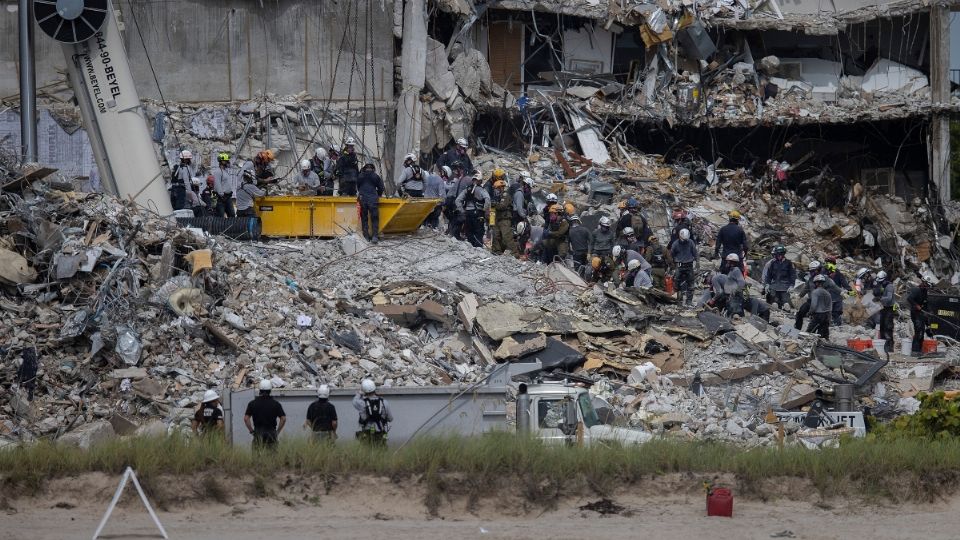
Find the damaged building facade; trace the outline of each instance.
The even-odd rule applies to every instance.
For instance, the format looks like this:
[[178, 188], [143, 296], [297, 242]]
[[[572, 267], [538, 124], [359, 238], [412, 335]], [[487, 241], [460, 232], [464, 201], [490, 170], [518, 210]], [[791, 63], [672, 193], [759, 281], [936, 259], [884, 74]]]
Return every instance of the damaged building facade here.
[[[586, 149], [583, 132], [595, 129], [611, 153], [624, 160], [628, 146], [676, 160], [690, 152], [718, 166], [743, 167], [760, 174], [768, 159], [786, 164], [796, 185], [811, 181], [824, 185], [817, 196], [830, 199], [831, 182], [857, 183], [910, 201], [914, 197], [949, 200], [949, 113], [955, 110], [949, 79], [948, 4], [931, 2], [838, 2], [830, 12], [808, 2], [626, 3], [498, 2], [453, 23], [453, 37], [482, 52], [489, 60], [492, 85], [526, 97], [512, 128], [478, 126], [478, 136], [502, 147], [504, 132], [538, 143], [552, 140], [558, 130], [577, 132], [580, 148], [592, 158], [606, 159], [605, 148]], [[493, 94], [481, 109], [496, 115], [506, 101]]]
[[[321, 4], [292, 0], [262, 4], [246, 0], [203, 2], [184, 0], [171, 3], [129, 3], [119, 6], [134, 76], [165, 155], [187, 147], [199, 151], [212, 165], [215, 153], [226, 150], [250, 157], [261, 148], [279, 148], [280, 163], [289, 167], [315, 147], [337, 145], [348, 135], [362, 141], [362, 153], [392, 170], [410, 150], [437, 155], [456, 137], [472, 138], [482, 146], [530, 152], [533, 145], [552, 147], [559, 131], [575, 136], [577, 149], [601, 166], [611, 156], [621, 162], [636, 151], [663, 155], [669, 162], [694, 156], [717, 166], [763, 172], [768, 160], [788, 164], [791, 182], [822, 185], [816, 196], [829, 200], [834, 182], [857, 183], [910, 201], [914, 197], [949, 200], [949, 115], [954, 109], [948, 75], [950, 2], [869, 2], [853, 0], [832, 3], [829, 10], [807, 2], [717, 0], [710, 2], [562, 2], [513, 0], [474, 4], [461, 0]], [[79, 128], [58, 44], [41, 38], [38, 44], [38, 83], [43, 104], [69, 135]], [[16, 4], [0, 13], [0, 64], [16, 73]], [[0, 94], [11, 108], [0, 117], [7, 146], [16, 146], [17, 80], [9, 76], [0, 82]], [[87, 156], [60, 156], [59, 166], [91, 159]]]

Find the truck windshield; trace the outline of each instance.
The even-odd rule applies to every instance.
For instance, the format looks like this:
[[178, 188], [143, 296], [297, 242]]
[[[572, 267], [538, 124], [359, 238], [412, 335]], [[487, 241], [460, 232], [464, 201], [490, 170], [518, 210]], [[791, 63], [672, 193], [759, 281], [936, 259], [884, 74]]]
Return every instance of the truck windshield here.
[[598, 415], [593, 406], [588, 392], [584, 392], [578, 396], [578, 400], [585, 428], [589, 428], [600, 423]]

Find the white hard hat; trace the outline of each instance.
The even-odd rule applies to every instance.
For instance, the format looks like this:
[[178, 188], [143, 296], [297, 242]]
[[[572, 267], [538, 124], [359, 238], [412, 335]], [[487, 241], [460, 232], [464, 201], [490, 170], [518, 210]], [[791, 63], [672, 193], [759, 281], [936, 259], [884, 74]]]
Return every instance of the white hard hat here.
[[415, 154], [411, 152], [411, 153], [406, 154], [405, 159], [406, 160], [413, 160], [415, 161], [417, 157], [416, 154]]
[[612, 254], [613, 258], [618, 258], [622, 252], [622, 246], [618, 245], [617, 245], [612, 248]]
[[259, 390], [264, 391], [268, 391], [272, 390], [272, 385], [271, 381], [267, 379], [264, 379], [260, 381], [259, 386]]
[[641, 263], [639, 259], [633, 259], [629, 261], [627, 266], [628, 270], [633, 270], [640, 267]]
[[740, 258], [738, 254], [734, 253], [731, 253], [727, 255], [726, 260], [728, 261], [739, 262]]
[[196, 186], [198, 186], [202, 185], [202, 181], [201, 178], [197, 177], [193, 177], [191, 180], [191, 183]]
[[345, 145], [348, 146], [354, 146], [355, 144], [355, 139], [352, 137], [348, 137], [345, 141]]
[[317, 392], [317, 396], [320, 398], [328, 398], [330, 394], [330, 389], [328, 385], [324, 384], [318, 387]]
[[601, 217], [599, 221], [599, 225], [602, 226], [608, 227], [611, 225], [611, 221], [609, 217], [604, 216], [602, 217]]
[[580, 215], [574, 214], [572, 215], [571, 215], [569, 219], [572, 221], [575, 221], [580, 222], [581, 220], [579, 216]]
[[881, 270], [876, 274], [876, 278], [877, 282], [884, 281], [888, 276], [886, 272]]
[[302, 160], [300, 163], [300, 169], [303, 170], [309, 170], [312, 166], [310, 161], [308, 160]]
[[813, 282], [816, 283], [825, 282], [826, 280], [826, 276], [819, 274], [813, 278]]
[[811, 271], [820, 269], [821, 265], [820, 261], [814, 260], [809, 263], [808, 269]]
[[535, 182], [533, 178], [528, 174], [526, 173], [522, 173], [523, 177], [522, 182], [531, 187], [533, 186]]
[[939, 281], [937, 277], [931, 273], [927, 273], [922, 276], [923, 281], [924, 281], [928, 284], [933, 285], [937, 284]]
[[516, 229], [516, 234], [518, 235], [522, 235], [526, 229], [526, 222], [522, 221], [521, 221], [517, 224]]
[[180, 152], [180, 158], [183, 159], [192, 159], [192, 152], [188, 150], [184, 150]]
[[635, 230], [631, 227], [625, 227], [622, 231], [623, 235], [628, 236], [636, 235], [635, 234]]
[[317, 147], [315, 151], [315, 156], [317, 157], [321, 157], [327, 154], [327, 150], [322, 147]]
[[856, 276], [856, 278], [859, 279], [863, 278], [868, 272], [869, 274], [869, 269], [865, 268], [861, 268], [857, 271]]
[[468, 143], [466, 139], [464, 138], [461, 138], [457, 139], [456, 143], [458, 146], [467, 147]]
[[449, 178], [452, 174], [452, 169], [448, 166], [445, 165], [440, 168], [443, 172], [443, 174]]
[[546, 201], [551, 202], [557, 202], [558, 200], [558, 196], [554, 193], [548, 193], [546, 197]]
[[206, 403], [219, 399], [219, 394], [215, 391], [217, 390], [209, 389], [205, 391], [202, 400], [205, 404]]
[[683, 240], [687, 240], [690, 239], [690, 232], [689, 230], [684, 228], [680, 230], [679, 234], [679, 238]]
[[373, 380], [369, 379], [363, 379], [361, 383], [361, 388], [362, 392], [366, 394], [371, 393], [376, 391], [376, 385]]

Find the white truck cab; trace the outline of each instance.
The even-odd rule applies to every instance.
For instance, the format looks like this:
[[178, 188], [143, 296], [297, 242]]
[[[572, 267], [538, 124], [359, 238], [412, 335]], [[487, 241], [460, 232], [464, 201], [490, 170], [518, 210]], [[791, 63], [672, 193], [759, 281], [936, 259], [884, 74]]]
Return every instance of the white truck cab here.
[[532, 384], [520, 383], [516, 402], [517, 412], [517, 430], [521, 433], [530, 433], [547, 443], [578, 445], [588, 445], [603, 442], [617, 442], [623, 444], [637, 444], [649, 441], [653, 436], [647, 432], [602, 424], [592, 402], [587, 388], [564, 381], [551, 381]]

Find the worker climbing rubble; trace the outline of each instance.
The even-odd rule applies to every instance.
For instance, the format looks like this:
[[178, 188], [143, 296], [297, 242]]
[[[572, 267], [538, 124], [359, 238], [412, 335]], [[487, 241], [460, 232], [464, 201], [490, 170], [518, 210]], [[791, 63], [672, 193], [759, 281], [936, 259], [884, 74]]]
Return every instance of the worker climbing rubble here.
[[722, 227], [717, 234], [713, 256], [721, 258], [721, 264], [720, 273], [726, 273], [726, 265], [731, 259], [727, 258], [731, 254], [737, 254], [737, 261], [744, 260], [749, 250], [748, 240], [745, 232], [739, 223], [741, 216], [740, 212], [736, 210], [732, 210], [728, 213], [729, 223]]

